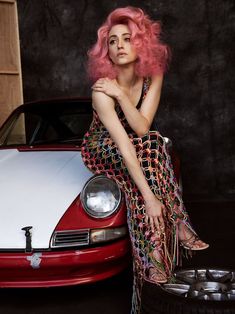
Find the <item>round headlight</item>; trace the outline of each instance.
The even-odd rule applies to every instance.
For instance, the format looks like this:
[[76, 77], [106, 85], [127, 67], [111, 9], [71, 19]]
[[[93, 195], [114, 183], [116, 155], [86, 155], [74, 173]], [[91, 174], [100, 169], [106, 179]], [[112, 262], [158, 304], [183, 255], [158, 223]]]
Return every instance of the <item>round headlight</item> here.
[[83, 189], [81, 193], [81, 201], [86, 212], [91, 216], [97, 218], [104, 218], [109, 216], [115, 212], [118, 208], [121, 201], [121, 191], [117, 184], [112, 180], [105, 176], [101, 175], [97, 176], [91, 178], [86, 184]]

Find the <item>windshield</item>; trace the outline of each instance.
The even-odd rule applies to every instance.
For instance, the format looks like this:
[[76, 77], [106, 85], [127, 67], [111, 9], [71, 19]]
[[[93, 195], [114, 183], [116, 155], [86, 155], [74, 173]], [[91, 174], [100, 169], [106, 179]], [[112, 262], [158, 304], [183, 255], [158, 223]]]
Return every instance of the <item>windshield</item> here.
[[20, 110], [16, 110], [13, 115], [0, 130], [0, 146], [31, 145], [53, 144], [68, 143], [79, 145], [81, 142], [84, 134], [88, 129], [92, 119], [92, 113], [91, 104], [88, 102], [74, 102], [72, 103], [47, 104], [27, 105]]

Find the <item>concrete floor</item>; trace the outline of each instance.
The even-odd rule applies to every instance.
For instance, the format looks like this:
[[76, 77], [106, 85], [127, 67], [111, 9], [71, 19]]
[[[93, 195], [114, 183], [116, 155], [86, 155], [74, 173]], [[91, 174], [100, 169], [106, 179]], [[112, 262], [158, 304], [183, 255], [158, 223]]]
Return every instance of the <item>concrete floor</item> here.
[[[126, 270], [125, 272], [111, 279], [91, 285], [60, 288], [26, 289], [1, 289], [0, 294], [0, 313], [9, 314], [76, 314], [129, 314], [130, 310], [131, 300], [132, 279], [130, 270]], [[235, 202], [219, 203], [208, 203], [204, 202], [187, 204], [187, 208], [193, 224], [200, 235], [202, 239], [210, 243], [210, 248], [205, 251], [197, 252], [193, 259], [183, 261], [183, 267], [197, 267], [204, 266], [235, 269], [234, 241], [235, 239]]]

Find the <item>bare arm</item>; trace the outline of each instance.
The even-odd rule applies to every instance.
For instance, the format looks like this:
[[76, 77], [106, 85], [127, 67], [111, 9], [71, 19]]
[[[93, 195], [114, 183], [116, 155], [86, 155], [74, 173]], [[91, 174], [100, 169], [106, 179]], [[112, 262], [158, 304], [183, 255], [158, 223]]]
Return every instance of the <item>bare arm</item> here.
[[163, 77], [163, 75], [159, 75], [152, 78], [152, 82], [150, 86], [149, 90], [141, 106], [140, 110], [136, 109], [131, 102], [125, 93], [121, 93], [117, 98], [118, 101], [122, 109], [129, 124], [136, 134], [141, 137], [148, 132], [151, 126], [154, 117], [158, 108], [161, 92]]
[[98, 114], [100, 119], [109, 132], [111, 137], [116, 144], [123, 158], [130, 175], [136, 184], [140, 191], [147, 205], [148, 211], [149, 221], [154, 229], [153, 224], [159, 228], [159, 220], [163, 225], [162, 214], [161, 216], [162, 205], [152, 192], [149, 187], [138, 160], [136, 154], [135, 147], [131, 142], [129, 138], [118, 117], [114, 108], [114, 100], [102, 92], [97, 92], [93, 91], [92, 97], [93, 105], [96, 110]]
[[94, 90], [102, 92], [117, 100], [121, 107], [130, 126], [135, 132], [140, 137], [147, 133], [152, 123], [155, 114], [158, 108], [160, 98], [163, 79], [163, 75], [156, 75], [158, 76], [152, 77], [152, 81], [148, 92], [141, 106], [140, 110], [136, 109], [127, 95], [119, 86], [116, 81], [105, 78], [98, 80], [95, 86]]

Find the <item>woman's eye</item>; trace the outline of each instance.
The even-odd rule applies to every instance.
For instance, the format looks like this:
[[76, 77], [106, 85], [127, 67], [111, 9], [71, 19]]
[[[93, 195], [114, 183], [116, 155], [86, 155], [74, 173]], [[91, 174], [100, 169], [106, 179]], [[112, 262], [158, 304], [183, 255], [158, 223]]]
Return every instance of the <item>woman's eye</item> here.
[[130, 42], [130, 37], [128, 37], [124, 39], [125, 41]]
[[109, 44], [111, 45], [115, 44], [115, 40], [110, 40]]

